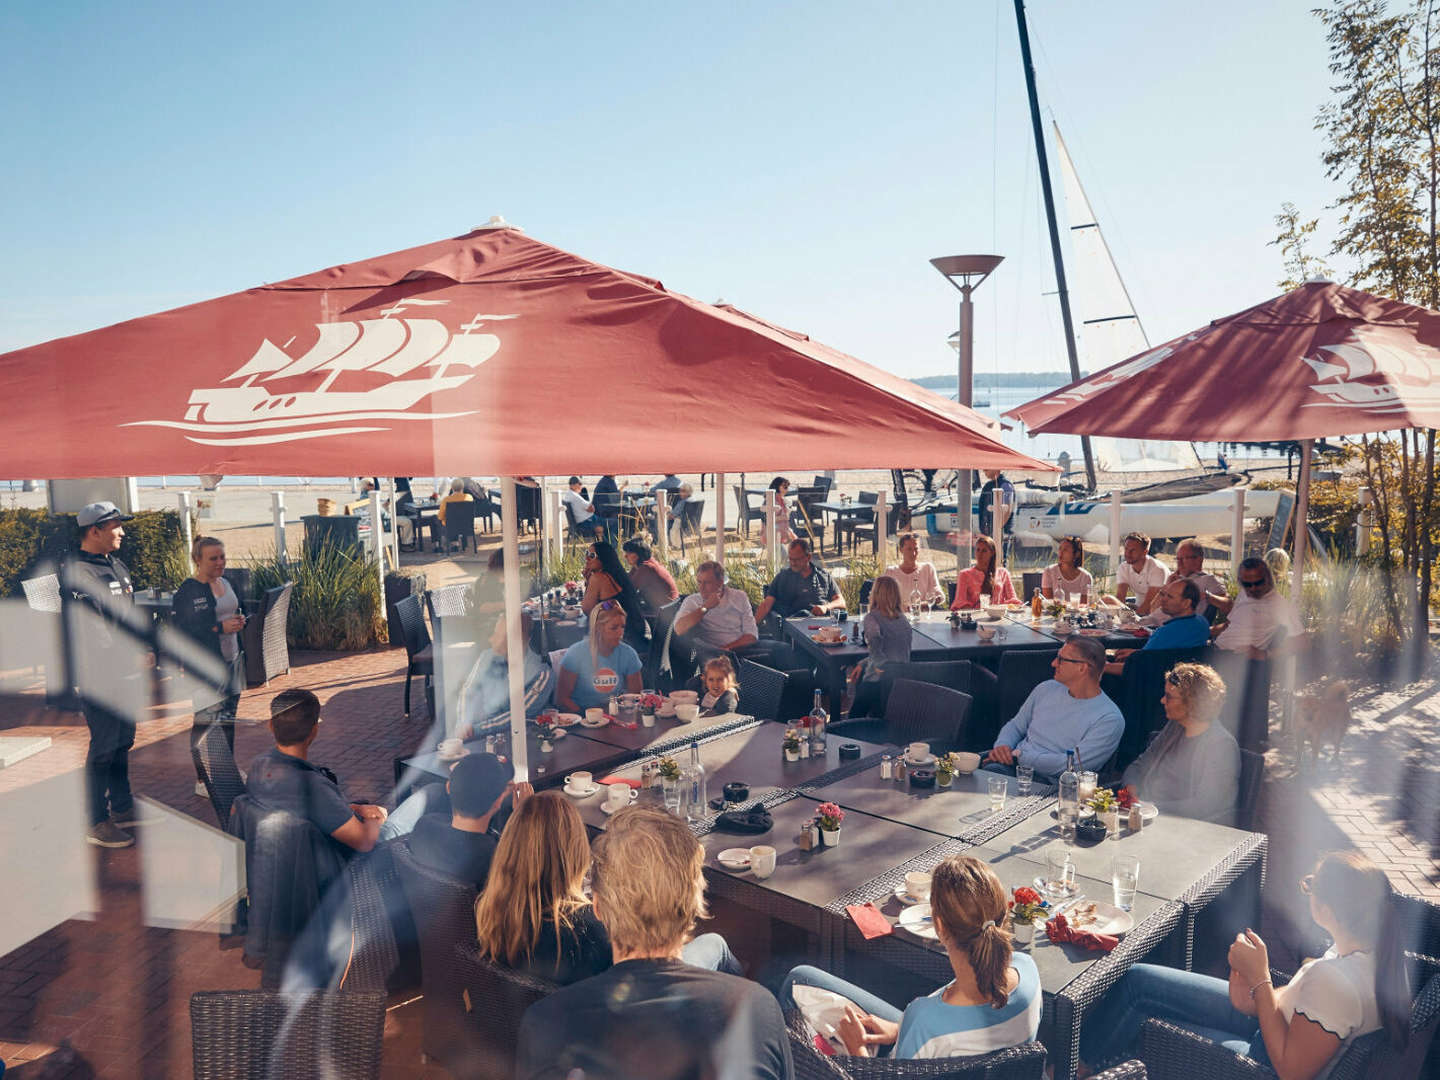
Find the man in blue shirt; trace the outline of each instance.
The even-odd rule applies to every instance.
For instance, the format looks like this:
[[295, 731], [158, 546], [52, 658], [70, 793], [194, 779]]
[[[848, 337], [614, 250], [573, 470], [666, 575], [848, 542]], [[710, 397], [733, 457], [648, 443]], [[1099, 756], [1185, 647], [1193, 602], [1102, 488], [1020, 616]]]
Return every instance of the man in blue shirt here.
[[1051, 784], [1065, 768], [1067, 751], [1078, 750], [1083, 766], [1098, 771], [1116, 750], [1125, 727], [1121, 711], [1100, 688], [1100, 678], [1105, 666], [1104, 648], [1094, 639], [1074, 634], [1067, 639], [1052, 663], [1056, 678], [1039, 684], [1031, 693], [1013, 719], [1004, 725], [982, 768], [1014, 776], [1016, 763], [1032, 766], [1036, 778]]
[[[1209, 643], [1210, 625], [1196, 610], [1201, 598], [1199, 588], [1193, 580], [1186, 578], [1177, 578], [1164, 585], [1158, 592], [1158, 603], [1168, 620], [1156, 628], [1144, 645], [1143, 649], [1182, 649], [1199, 647]], [[1122, 673], [1125, 660], [1137, 650], [1124, 649], [1116, 651], [1114, 660], [1106, 665], [1106, 674], [1118, 675]]]

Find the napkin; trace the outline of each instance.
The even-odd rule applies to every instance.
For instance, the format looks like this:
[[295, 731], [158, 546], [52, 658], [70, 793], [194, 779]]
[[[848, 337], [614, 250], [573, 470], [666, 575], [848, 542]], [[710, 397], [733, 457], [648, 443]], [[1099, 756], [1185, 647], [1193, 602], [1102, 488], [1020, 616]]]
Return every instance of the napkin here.
[[867, 940], [893, 933], [893, 926], [871, 901], [864, 904], [847, 906], [846, 910], [862, 934]]
[[1114, 949], [1120, 941], [1114, 936], [1070, 927], [1065, 916], [1061, 914], [1052, 917], [1046, 921], [1046, 935], [1053, 944], [1070, 943], [1089, 950], [1108, 952]]
[[612, 775], [599, 780], [598, 785], [605, 786], [616, 783], [623, 783], [628, 785], [635, 789], [640, 789], [642, 785], [640, 780], [616, 776]]
[[738, 810], [720, 814], [716, 820], [714, 830], [719, 831], [758, 835], [769, 832], [774, 827], [773, 818], [762, 802], [757, 802], [747, 810]]

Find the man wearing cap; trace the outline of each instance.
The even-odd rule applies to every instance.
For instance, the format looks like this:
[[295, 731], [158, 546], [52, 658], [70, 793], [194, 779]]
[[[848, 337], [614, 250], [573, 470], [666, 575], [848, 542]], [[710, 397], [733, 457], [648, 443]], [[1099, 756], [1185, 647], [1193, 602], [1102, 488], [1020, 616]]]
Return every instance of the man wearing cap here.
[[108, 500], [85, 505], [76, 516], [80, 549], [68, 556], [61, 567], [62, 601], [73, 672], [90, 736], [85, 771], [89, 820], [88, 843], [109, 849], [132, 846], [134, 838], [124, 827], [138, 825], [128, 775], [128, 754], [135, 737], [135, 717], [148, 703], [143, 675], [153, 661], [148, 627], [133, 609], [133, 585], [126, 565], [116, 555], [125, 535], [123, 522], [132, 520]]
[[[499, 838], [490, 831], [492, 820], [500, 811], [508, 796], [512, 796], [517, 807], [533, 790], [529, 783], [512, 783], [512, 769], [492, 753], [466, 755], [454, 766], [445, 787], [450, 807], [448, 821], [444, 813], [427, 812], [416, 821], [408, 844], [417, 861], [432, 869], [483, 890]], [[407, 800], [387, 822], [387, 826], [403, 818]]]

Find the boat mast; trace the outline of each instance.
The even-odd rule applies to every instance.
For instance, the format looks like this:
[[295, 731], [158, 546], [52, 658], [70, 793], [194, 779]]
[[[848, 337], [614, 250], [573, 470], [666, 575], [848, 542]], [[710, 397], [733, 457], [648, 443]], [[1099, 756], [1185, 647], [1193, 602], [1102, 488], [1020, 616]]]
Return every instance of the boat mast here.
[[[1070, 372], [1074, 382], [1080, 379], [1077, 348], [1070, 307], [1053, 194], [1036, 87], [1035, 76], [1023, 0], [1013, 0], [1015, 9], [1030, 111], [1055, 272]], [[1089, 436], [1081, 435], [1081, 441], [1088, 486], [1092, 492], [1096, 489], [1097, 479]]]

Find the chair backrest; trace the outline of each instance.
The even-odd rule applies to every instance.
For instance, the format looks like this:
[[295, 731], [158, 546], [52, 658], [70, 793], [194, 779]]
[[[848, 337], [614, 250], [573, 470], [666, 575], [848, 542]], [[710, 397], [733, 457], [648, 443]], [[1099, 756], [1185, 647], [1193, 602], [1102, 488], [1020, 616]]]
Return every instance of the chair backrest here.
[[737, 710], [742, 714], [769, 720], [778, 719], [788, 677], [785, 673], [742, 657], [736, 657], [739, 686]]
[[867, 605], [876, 580], [871, 578], [863, 581], [861, 585], [858, 600], [859, 605]]
[[682, 522], [682, 528], [694, 535], [699, 535], [701, 528], [701, 518], [705, 504], [704, 498], [700, 496], [694, 496], [684, 503]]
[[899, 746], [917, 740], [929, 741], [937, 752], [948, 751], [961, 743], [972, 703], [972, 696], [942, 686], [905, 679], [895, 679], [886, 703], [884, 716], [888, 738]]
[[430, 644], [430, 636], [424, 621], [420, 598], [413, 594], [401, 598], [395, 605], [395, 610], [399, 618], [404, 638], [403, 643], [406, 649], [408, 658], [412, 660], [418, 652]]
[[219, 825], [223, 829], [228, 825], [233, 801], [245, 792], [245, 782], [237, 767], [221, 725], [210, 724], [192, 745], [192, 759], [198, 774], [205, 786]]
[[825, 475], [815, 475], [810, 486], [818, 489], [824, 493], [828, 493], [833, 486], [834, 482], [833, 478]]
[[294, 582], [287, 582], [266, 591], [263, 606], [262, 659], [265, 681], [290, 671], [288, 648], [288, 611], [294, 587]]
[[1234, 827], [1246, 830], [1253, 829], [1255, 822], [1255, 814], [1258, 798], [1264, 775], [1264, 755], [1242, 749], [1240, 753], [1241, 757], [1241, 765], [1237, 796], [1237, 803], [1231, 823]]
[[[980, 1056], [925, 1059], [904, 1059], [877, 1057], [828, 1056], [817, 1051], [815, 1040], [817, 1033], [798, 1010], [787, 1010], [785, 1017], [796, 1078], [800, 1080], [891, 1080], [895, 1078], [949, 1078], [973, 1076], [980, 1080], [1040, 1080], [1044, 1075], [1047, 1054], [1043, 1045], [1032, 1041]], [[1141, 1065], [1138, 1070], [1123, 1073], [1124, 1080], [1144, 1080], [1145, 1070]], [[1097, 1080], [1120, 1080], [1122, 1073], [1097, 1073]]]
[[250, 598], [251, 594], [253, 573], [248, 567], [226, 568], [223, 575], [230, 584], [243, 606], [244, 602]]
[[447, 542], [460, 537], [474, 536], [476, 503], [472, 501], [459, 501], [446, 504], [446, 518], [444, 526], [444, 534]]
[[763, 502], [757, 507], [752, 508], [751, 503], [752, 497], [756, 497], [751, 492], [737, 484], [732, 486], [736, 504], [740, 512], [742, 524], [749, 520], [764, 517], [765, 513]]
[[470, 586], [466, 584], [456, 584], [427, 590], [425, 594], [425, 604], [433, 623], [436, 618], [443, 618], [453, 616], [464, 616], [467, 612]]
[[1014, 716], [1035, 687], [1053, 677], [1052, 661], [1059, 651], [1058, 647], [1053, 649], [1025, 650], [1008, 650], [1001, 654], [998, 670], [999, 694], [998, 715], [1002, 724]]
[[1127, 658], [1117, 687], [1111, 694], [1125, 719], [1125, 727], [1117, 753], [1117, 766], [1123, 769], [1142, 753], [1156, 733], [1165, 726], [1166, 718], [1161, 700], [1163, 696], [1165, 675], [1177, 664], [1187, 662], [1207, 662], [1212, 651], [1208, 645], [1183, 649], [1140, 649]]
[[1039, 571], [1024, 571], [1022, 575], [1022, 592], [1019, 599], [1027, 603], [1035, 592], [1042, 588], [1043, 572]]
[[[1434, 1037], [1440, 1025], [1440, 961], [1430, 957], [1414, 957], [1410, 972], [1412, 986], [1416, 988], [1411, 1010], [1409, 1040], [1403, 1051], [1397, 1051], [1385, 1040], [1380, 1040], [1366, 1076], [1387, 1077], [1436, 1076], [1435, 1065], [1440, 1062], [1440, 1042]], [[1431, 1059], [1429, 1072], [1421, 1072], [1428, 1055]]]
[[24, 580], [22, 585], [28, 606], [33, 610], [58, 614], [61, 610], [61, 595], [59, 577], [55, 574], [47, 574]]
[[1403, 930], [1402, 939], [1407, 950], [1432, 957], [1440, 957], [1440, 904], [1416, 896], [1396, 892], [1392, 897], [1392, 903], [1397, 905]]
[[464, 477], [463, 482], [464, 492], [470, 495], [475, 504], [476, 513], [494, 513], [494, 505], [490, 498], [488, 491], [474, 477]]
[[194, 1080], [269, 1080], [283, 1077], [322, 1076], [336, 1080], [372, 1080], [380, 1075], [386, 1000], [384, 993], [288, 994], [259, 990], [197, 991], [190, 999]]
[[482, 1080], [510, 1080], [514, 1077], [516, 1038], [522, 1017], [529, 1007], [558, 988], [555, 984], [513, 970], [479, 956], [472, 925], [470, 936], [452, 945], [450, 956], [454, 973], [446, 979], [461, 987], [470, 1037], [469, 1044], [479, 1050], [471, 1059], [461, 1063], [445, 1062], [452, 1075], [478, 1078]]
[[681, 596], [677, 600], [663, 606], [657, 611], [651, 639], [650, 662], [647, 674], [653, 673], [658, 686], [661, 674], [668, 668], [668, 680], [670, 685], [658, 688], [665, 689], [681, 686], [694, 674], [696, 661], [694, 644], [688, 637], [673, 632], [674, 621], [685, 598]]
[[465, 1075], [458, 1063], [468, 1060], [468, 1025], [465, 1018], [464, 985], [458, 981], [451, 957], [454, 943], [475, 938], [474, 910], [477, 893], [474, 885], [437, 872], [416, 860], [405, 837], [389, 844], [418, 937], [421, 959], [425, 1052], [448, 1066], [454, 1075]]
[[[871, 695], [867, 710], [873, 716], [883, 716], [895, 680], [902, 679], [942, 686], [972, 695], [972, 706], [964, 738], [967, 744], [975, 742], [973, 729], [982, 706], [980, 697], [972, 686], [972, 661], [956, 661], [916, 662], [890, 662], [885, 665], [884, 677], [876, 684], [870, 684]], [[985, 745], [986, 750], [993, 744], [993, 740]], [[852, 710], [852, 716], [860, 715]]]
[[401, 965], [399, 941], [402, 937], [413, 939], [414, 931], [401, 887], [393, 851], [390, 845], [383, 845], [364, 857], [353, 858], [346, 866], [346, 881], [350, 901], [347, 912], [350, 947], [344, 965], [335, 973], [336, 981], [332, 989], [386, 991]]

